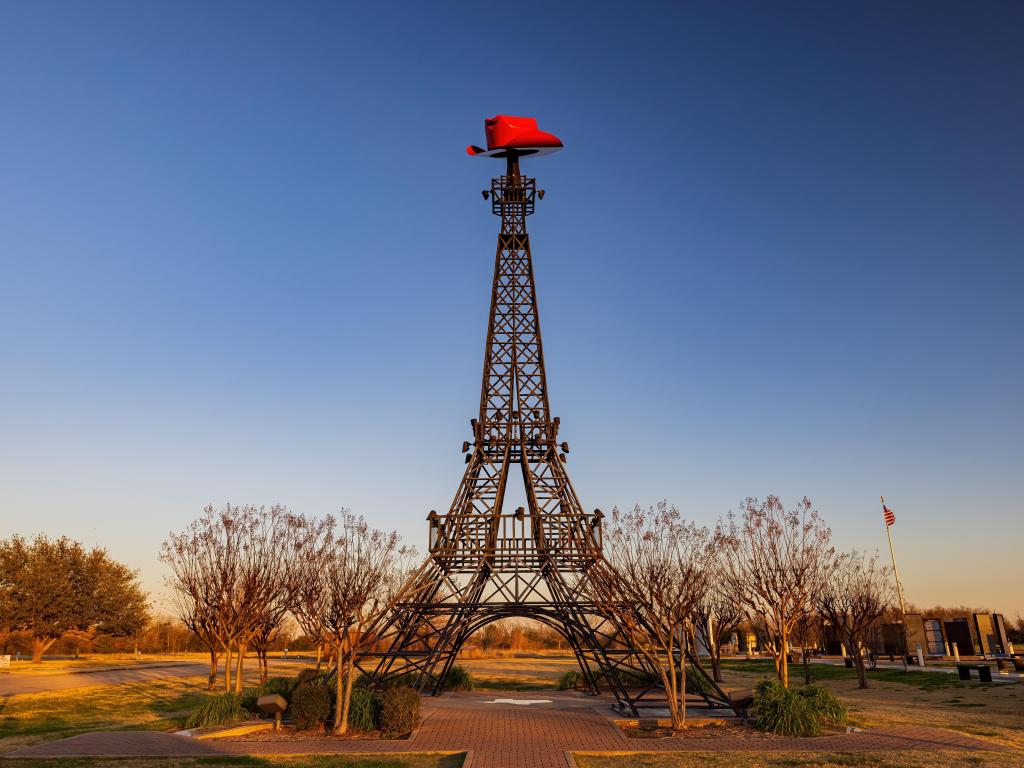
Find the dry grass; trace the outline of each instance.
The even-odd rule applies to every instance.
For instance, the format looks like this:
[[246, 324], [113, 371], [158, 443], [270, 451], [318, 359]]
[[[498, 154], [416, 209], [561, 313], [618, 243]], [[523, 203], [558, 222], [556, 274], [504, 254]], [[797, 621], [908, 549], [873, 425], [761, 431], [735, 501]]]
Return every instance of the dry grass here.
[[457, 662], [472, 674], [476, 688], [480, 690], [550, 690], [556, 687], [559, 677], [569, 670], [579, 669], [574, 657], [558, 656], [531, 656], [516, 658], [461, 659]]
[[[908, 672], [893, 670], [877, 670], [869, 673], [869, 689], [858, 690], [854, 671], [837, 666], [811, 665], [814, 681], [832, 689], [848, 706], [851, 724], [867, 728], [902, 726], [927, 726], [947, 729], [1024, 751], [1024, 684], [962, 682], [954, 675], [946, 673]], [[763, 661], [728, 661], [723, 667], [727, 685], [750, 687], [773, 674], [772, 663]], [[791, 682], [802, 685], [803, 673], [799, 667], [791, 668]]]
[[895, 752], [830, 753], [798, 752], [781, 752], [768, 754], [748, 752], [703, 752], [621, 755], [573, 754], [578, 768], [620, 768], [625, 765], [635, 768], [921, 768], [1005, 768], [1022, 765], [1021, 759], [1005, 753], [989, 752], [939, 751], [933, 752], [899, 751]]
[[21, 766], [27, 768], [119, 768], [458, 768], [463, 765], [465, 753], [451, 754], [345, 755], [259, 757], [244, 756], [197, 758], [111, 758], [9, 759], [5, 761], [11, 766]]
[[[164, 654], [145, 654], [138, 656], [128, 653], [83, 654], [78, 658], [46, 658], [37, 664], [25, 659], [18, 661], [12, 659], [8, 668], [0, 669], [0, 675], [20, 675], [57, 674], [68, 672], [137, 667], [155, 664], [176, 663], [209, 663], [209, 655], [205, 653], [194, 653]], [[255, 655], [247, 655], [246, 664], [255, 664]], [[280, 653], [272, 653], [271, 661], [280, 660]], [[292, 653], [286, 661], [290, 662], [297, 658]]]
[[171, 730], [179, 727], [184, 718], [206, 695], [204, 678], [182, 677], [111, 685], [96, 686], [33, 694], [23, 694], [0, 699], [0, 753], [31, 744], [95, 730]]
[[[205, 676], [188, 675], [179, 677], [149, 678], [134, 682], [94, 685], [40, 693], [19, 694], [0, 698], [0, 754], [19, 747], [96, 730], [174, 730], [182, 727], [185, 718], [208, 695]], [[290, 657], [287, 661], [271, 660], [271, 675], [293, 675], [305, 665]], [[250, 663], [245, 671], [245, 681], [247, 688], [257, 684], [259, 672], [256, 663]]]

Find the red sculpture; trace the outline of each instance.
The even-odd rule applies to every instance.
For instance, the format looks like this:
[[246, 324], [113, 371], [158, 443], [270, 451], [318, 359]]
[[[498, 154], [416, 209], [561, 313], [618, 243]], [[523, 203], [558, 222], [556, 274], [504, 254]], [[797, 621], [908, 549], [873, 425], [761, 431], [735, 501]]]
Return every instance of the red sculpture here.
[[564, 148], [561, 141], [556, 135], [538, 130], [536, 118], [504, 115], [497, 115], [484, 121], [487, 141], [487, 149], [472, 145], [467, 147], [467, 153], [473, 156], [506, 157], [511, 153], [519, 156], [547, 154]]

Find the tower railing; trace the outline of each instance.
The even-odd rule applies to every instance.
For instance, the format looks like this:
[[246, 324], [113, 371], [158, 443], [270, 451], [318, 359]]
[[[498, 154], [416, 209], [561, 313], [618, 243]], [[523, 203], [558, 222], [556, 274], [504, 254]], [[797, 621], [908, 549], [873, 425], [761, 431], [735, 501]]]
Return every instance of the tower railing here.
[[535, 204], [537, 192], [535, 178], [516, 175], [504, 175], [492, 179], [490, 195], [492, 204], [492, 213], [505, 219], [523, 217], [534, 214]]
[[602, 541], [601, 514], [549, 513], [540, 518], [518, 511], [513, 514], [494, 515], [490, 513], [463, 512], [430, 516], [429, 547], [431, 556], [446, 570], [476, 569], [483, 559], [493, 568], [502, 570], [532, 569], [552, 560], [557, 568], [583, 568], [601, 555]]

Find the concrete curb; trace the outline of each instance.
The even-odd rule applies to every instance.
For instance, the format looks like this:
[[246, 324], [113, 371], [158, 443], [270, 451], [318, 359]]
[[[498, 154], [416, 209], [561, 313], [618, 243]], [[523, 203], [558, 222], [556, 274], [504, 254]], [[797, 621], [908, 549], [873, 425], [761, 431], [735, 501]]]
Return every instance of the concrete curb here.
[[211, 728], [195, 729], [189, 729], [175, 732], [173, 734], [198, 740], [209, 740], [239, 736], [262, 731], [273, 730], [274, 725], [273, 721], [261, 720], [263, 721], [246, 721], [224, 726], [216, 726]]

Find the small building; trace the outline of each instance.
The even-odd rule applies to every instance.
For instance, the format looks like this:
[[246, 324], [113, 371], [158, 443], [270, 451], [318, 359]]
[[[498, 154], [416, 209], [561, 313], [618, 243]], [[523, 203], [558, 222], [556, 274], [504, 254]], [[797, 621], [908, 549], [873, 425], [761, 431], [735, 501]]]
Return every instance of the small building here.
[[1000, 614], [970, 613], [934, 615], [927, 613], [912, 613], [905, 616], [909, 652], [913, 653], [918, 644], [926, 656], [939, 657], [960, 656], [981, 656], [1005, 654], [1010, 652], [1010, 645], [1006, 633], [1004, 617]]

